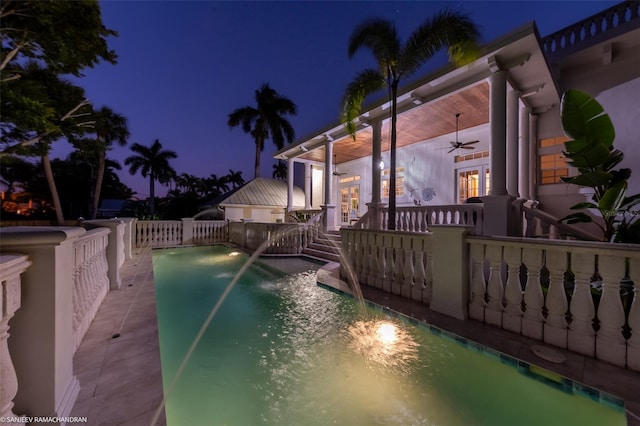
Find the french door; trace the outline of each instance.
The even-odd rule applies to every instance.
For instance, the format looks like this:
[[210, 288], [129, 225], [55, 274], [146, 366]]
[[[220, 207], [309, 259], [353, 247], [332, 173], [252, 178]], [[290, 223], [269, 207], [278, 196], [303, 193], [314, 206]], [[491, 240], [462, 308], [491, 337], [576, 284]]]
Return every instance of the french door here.
[[457, 200], [458, 204], [463, 204], [468, 199], [474, 197], [479, 197], [487, 195], [489, 191], [490, 171], [488, 166], [484, 165], [479, 166], [457, 169]]

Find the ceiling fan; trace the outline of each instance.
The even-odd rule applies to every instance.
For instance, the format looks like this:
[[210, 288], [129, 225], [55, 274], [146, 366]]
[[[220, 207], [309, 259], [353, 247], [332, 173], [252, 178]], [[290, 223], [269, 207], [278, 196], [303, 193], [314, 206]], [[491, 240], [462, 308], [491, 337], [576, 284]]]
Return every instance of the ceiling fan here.
[[[450, 153], [458, 149], [473, 149], [476, 147], [470, 146], [476, 144], [480, 141], [478, 140], [467, 142], [460, 142], [458, 139], [458, 131], [459, 117], [462, 113], [456, 113], [456, 141], [450, 141], [452, 148], [446, 153]], [[445, 147], [441, 149], [446, 149]]]
[[334, 153], [334, 168], [333, 175], [336, 176], [341, 176], [347, 174], [346, 172], [342, 172], [342, 173], [337, 171], [336, 159], [336, 155]]

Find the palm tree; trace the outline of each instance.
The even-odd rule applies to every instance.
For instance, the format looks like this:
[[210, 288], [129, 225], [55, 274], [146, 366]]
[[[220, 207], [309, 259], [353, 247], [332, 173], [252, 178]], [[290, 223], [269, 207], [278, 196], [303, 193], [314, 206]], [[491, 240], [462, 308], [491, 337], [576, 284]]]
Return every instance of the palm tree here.
[[104, 106], [94, 114], [95, 120], [95, 131], [97, 139], [97, 143], [96, 147], [98, 155], [98, 169], [95, 184], [91, 214], [92, 220], [96, 217], [104, 178], [106, 159], [106, 152], [110, 150], [114, 141], [121, 146], [125, 146], [130, 135], [128, 128], [128, 123], [127, 118], [115, 112], [108, 107]]
[[213, 192], [217, 195], [222, 194], [228, 191], [227, 179], [226, 176], [221, 176], [219, 179], [216, 174], [211, 174], [209, 178], [206, 179], [206, 184], [209, 188], [209, 190]]
[[404, 44], [400, 42], [394, 23], [383, 19], [368, 20], [356, 27], [349, 40], [348, 52], [350, 59], [363, 46], [371, 50], [378, 65], [378, 69], [366, 69], [360, 72], [347, 87], [343, 97], [341, 117], [351, 135], [355, 138], [355, 119], [361, 112], [362, 104], [366, 97], [374, 92], [387, 87], [392, 102], [391, 115], [389, 214], [388, 229], [395, 230], [396, 195], [396, 140], [397, 92], [401, 79], [409, 76], [416, 71], [428, 60], [444, 47], [448, 47], [449, 57], [456, 63], [461, 64], [472, 60], [477, 51], [476, 41], [479, 35], [478, 30], [471, 20], [462, 14], [445, 10], [422, 24], [412, 33]]
[[273, 171], [272, 175], [274, 179], [278, 179], [285, 180], [287, 179], [288, 170], [287, 172], [287, 163], [279, 159], [277, 164], [273, 164]]
[[177, 174], [169, 162], [169, 160], [177, 158], [177, 154], [171, 150], [163, 150], [160, 141], [156, 139], [150, 148], [137, 143], [133, 144], [130, 149], [139, 155], [128, 156], [125, 160], [125, 165], [130, 166], [129, 172], [132, 176], [140, 170], [143, 177], [149, 176], [150, 184], [150, 201], [149, 203], [151, 216], [155, 213], [154, 203], [155, 193], [155, 181], [157, 180], [161, 183], [165, 183], [169, 181]]
[[235, 110], [229, 115], [228, 124], [230, 128], [241, 125], [244, 132], [251, 134], [256, 144], [255, 165], [255, 177], [260, 177], [260, 155], [264, 148], [264, 141], [271, 138], [278, 149], [283, 148], [285, 139], [288, 143], [292, 143], [295, 138], [295, 133], [291, 124], [283, 115], [297, 115], [297, 106], [289, 99], [279, 94], [265, 82], [255, 94], [256, 107], [246, 106]]
[[242, 176], [242, 171], [234, 171], [231, 169], [229, 169], [229, 173], [226, 177], [229, 184], [231, 184], [233, 190], [243, 185], [245, 182], [244, 178]]

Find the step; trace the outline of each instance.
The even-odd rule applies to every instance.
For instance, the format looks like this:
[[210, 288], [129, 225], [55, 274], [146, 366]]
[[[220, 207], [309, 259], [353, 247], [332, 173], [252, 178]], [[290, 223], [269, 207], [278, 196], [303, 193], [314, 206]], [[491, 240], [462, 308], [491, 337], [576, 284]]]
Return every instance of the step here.
[[317, 250], [312, 248], [305, 248], [302, 253], [309, 256], [318, 258], [323, 259], [328, 261], [340, 263], [340, 257], [338, 254], [330, 253], [321, 250]]
[[322, 242], [316, 241], [312, 243], [307, 247], [314, 249], [315, 250], [322, 251], [334, 254], [339, 254], [340, 247], [338, 244], [338, 246], [331, 244], [323, 244]]

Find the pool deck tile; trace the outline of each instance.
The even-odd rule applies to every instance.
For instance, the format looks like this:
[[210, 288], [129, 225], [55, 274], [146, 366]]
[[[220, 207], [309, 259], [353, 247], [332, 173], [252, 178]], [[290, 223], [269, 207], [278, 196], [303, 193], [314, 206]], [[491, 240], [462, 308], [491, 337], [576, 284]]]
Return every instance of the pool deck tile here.
[[[71, 415], [88, 417], [88, 425], [120, 426], [149, 425], [162, 401], [163, 395], [152, 264], [151, 255], [136, 253], [133, 259], [126, 262], [121, 270], [123, 287], [108, 294], [74, 358], [74, 371], [80, 382], [81, 390]], [[554, 348], [568, 358], [564, 364], [556, 364], [537, 357], [531, 350], [531, 346], [542, 344], [535, 340], [473, 321], [462, 321], [431, 311], [421, 304], [368, 287], [362, 287], [365, 298], [377, 304], [481, 344], [518, 359], [552, 371], [572, 380], [608, 393], [625, 401], [628, 426], [640, 426], [640, 374], [597, 360]], [[337, 264], [327, 264], [319, 273], [319, 281], [348, 292], [348, 288], [339, 280]], [[161, 426], [166, 424], [163, 410], [156, 424]], [[120, 338], [112, 338], [113, 333], [120, 333]]]

